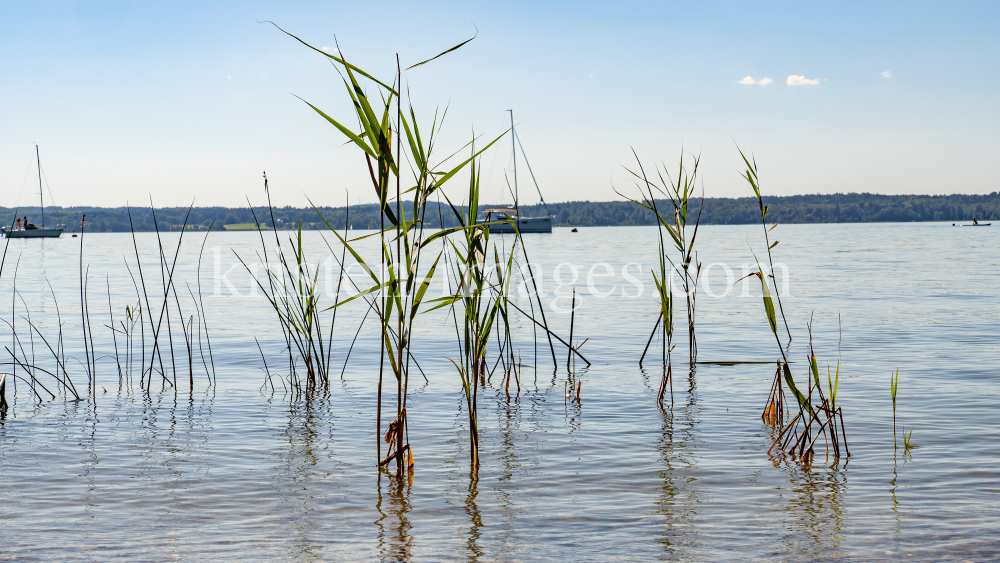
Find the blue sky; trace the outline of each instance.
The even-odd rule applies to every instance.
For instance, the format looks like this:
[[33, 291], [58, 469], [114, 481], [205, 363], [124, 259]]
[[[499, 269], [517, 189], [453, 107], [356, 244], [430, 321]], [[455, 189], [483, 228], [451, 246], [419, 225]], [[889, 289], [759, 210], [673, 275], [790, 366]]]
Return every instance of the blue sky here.
[[[1000, 189], [993, 163], [999, 148], [1000, 112], [997, 107], [1000, 4], [925, 2], [748, 3], [744, 2], [446, 3], [102, 2], [0, 2], [0, 195], [4, 205], [33, 203], [33, 142], [40, 143], [44, 170], [57, 205], [146, 204], [151, 195], [156, 205], [237, 205], [261, 198], [261, 171], [268, 170], [276, 204], [340, 204], [374, 200], [361, 154], [291, 94], [299, 95], [333, 114], [349, 119], [350, 109], [336, 73], [322, 57], [258, 20], [271, 20], [319, 47], [339, 44], [351, 61], [391, 80], [397, 51], [405, 67], [479, 32], [477, 38], [462, 49], [406, 74], [419, 113], [429, 119], [436, 107], [450, 107], [439, 150], [461, 147], [473, 132], [496, 135], [505, 128], [505, 111], [511, 107], [536, 177], [548, 201], [618, 199], [612, 188], [631, 189], [623, 164], [632, 162], [632, 147], [647, 162], [675, 163], [682, 148], [701, 155], [706, 196], [745, 196], [735, 143], [756, 154], [765, 193], [777, 195], [858, 191], [885, 193], [987, 193]], [[488, 200], [501, 201], [511, 152], [507, 143], [485, 158]]]

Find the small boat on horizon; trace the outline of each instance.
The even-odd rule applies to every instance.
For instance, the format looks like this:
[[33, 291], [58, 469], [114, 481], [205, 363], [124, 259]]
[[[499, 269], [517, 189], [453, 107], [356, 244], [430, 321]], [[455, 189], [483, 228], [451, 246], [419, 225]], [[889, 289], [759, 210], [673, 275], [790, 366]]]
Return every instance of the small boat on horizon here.
[[969, 226], [973, 227], [984, 226], [989, 226], [992, 224], [990, 223], [980, 223], [974, 216], [973, 219], [973, 223], [971, 224], [964, 224], [959, 226]]
[[64, 231], [64, 227], [58, 226], [51, 228], [46, 228], [44, 221], [44, 204], [42, 178], [38, 145], [36, 145], [36, 158], [38, 165], [38, 170], [41, 210], [41, 226], [36, 226], [35, 224], [27, 222], [27, 218], [15, 218], [13, 224], [8, 226], [0, 226], [0, 232], [8, 238], [59, 238]]

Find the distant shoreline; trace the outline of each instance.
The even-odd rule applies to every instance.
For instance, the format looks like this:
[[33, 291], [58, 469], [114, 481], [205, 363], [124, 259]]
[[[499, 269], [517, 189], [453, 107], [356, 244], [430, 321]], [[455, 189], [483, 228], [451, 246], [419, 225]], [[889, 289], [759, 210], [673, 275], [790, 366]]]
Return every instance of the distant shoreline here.
[[[981, 221], [1000, 220], [1000, 192], [982, 195], [884, 195], [861, 193], [764, 197], [764, 203], [771, 206], [767, 222], [790, 223], [859, 223], [933, 221], [971, 221], [974, 216]], [[249, 208], [195, 207], [191, 211], [187, 229], [205, 231], [214, 222], [213, 230], [246, 230], [258, 222], [271, 228], [271, 216], [278, 229], [294, 228], [301, 219], [304, 229], [326, 229], [325, 219], [333, 227], [343, 229], [347, 223], [357, 229], [376, 229], [381, 222], [375, 203], [349, 207], [319, 207], [322, 217], [312, 208], [279, 207], [269, 211], [266, 207]], [[553, 214], [555, 226], [638, 226], [655, 224], [654, 214], [629, 201], [588, 202], [578, 201], [521, 206], [521, 215], [526, 216]], [[65, 224], [66, 232], [79, 232], [80, 217], [86, 213], [86, 232], [131, 232], [128, 208], [80, 207], [45, 207], [45, 225]], [[760, 216], [756, 198], [706, 198], [701, 220], [704, 225], [757, 224]], [[181, 230], [188, 208], [171, 207], [155, 209], [155, 226], [162, 231]], [[137, 232], [154, 231], [154, 218], [149, 208], [131, 208], [131, 224]], [[446, 205], [431, 205], [427, 220], [431, 226], [454, 226], [453, 211]], [[38, 206], [18, 208], [17, 215], [35, 222], [41, 219]], [[14, 208], [0, 207], [0, 222], [10, 222], [14, 215]], [[694, 202], [689, 212], [697, 217], [700, 204]]]

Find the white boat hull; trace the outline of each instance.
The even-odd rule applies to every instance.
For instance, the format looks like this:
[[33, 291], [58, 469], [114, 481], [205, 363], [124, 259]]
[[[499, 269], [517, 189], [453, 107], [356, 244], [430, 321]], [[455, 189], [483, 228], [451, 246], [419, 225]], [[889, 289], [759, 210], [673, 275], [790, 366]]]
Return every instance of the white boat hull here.
[[8, 230], [3, 227], [3, 234], [8, 238], [55, 238], [60, 237], [65, 230], [61, 228], [41, 228], [22, 230]]
[[[517, 219], [518, 230], [522, 233], [552, 233], [552, 217], [534, 217], [532, 218], [525, 218]], [[499, 223], [489, 225], [489, 233], [514, 233], [514, 227], [509, 223]], [[498, 221], [501, 219], [492, 219], [492, 221]]]

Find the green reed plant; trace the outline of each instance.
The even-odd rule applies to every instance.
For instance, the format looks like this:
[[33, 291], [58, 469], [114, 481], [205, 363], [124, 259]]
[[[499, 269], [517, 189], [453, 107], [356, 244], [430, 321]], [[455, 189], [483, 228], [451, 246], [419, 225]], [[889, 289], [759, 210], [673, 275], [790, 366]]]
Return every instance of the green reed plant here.
[[[150, 302], [149, 291], [154, 288], [153, 283], [147, 284], [135, 235], [135, 228], [132, 222], [131, 209], [127, 207], [132, 235], [138, 274], [142, 289], [140, 303], [144, 302], [152, 339], [152, 343], [147, 369], [145, 356], [141, 362], [141, 370], [140, 383], [149, 395], [154, 372], [158, 373], [165, 384], [177, 389], [176, 374], [176, 363], [171, 325], [170, 300], [172, 295], [176, 306], [176, 313], [183, 325], [184, 318], [176, 288], [174, 275], [193, 206], [189, 207], [180, 231], [173, 258], [169, 258], [165, 250], [154, 208], [151, 201], [150, 209], [157, 241], [158, 264], [160, 268], [162, 299], [157, 320], [153, 319], [153, 308]], [[164, 346], [160, 344], [165, 320], [172, 372], [170, 379], [163, 359]], [[143, 333], [143, 348], [145, 348], [144, 328]], [[135, 283], [138, 296], [139, 285]]]
[[839, 380], [840, 362], [838, 359], [835, 376], [831, 375], [831, 371], [828, 363], [828, 387], [829, 391], [831, 408], [836, 409], [836, 398], [839, 385]]
[[[832, 448], [833, 457], [840, 458], [842, 446], [847, 457], [851, 455], [847, 446], [842, 409], [832, 405], [831, 400], [824, 395], [820, 384], [818, 362], [813, 349], [810, 326], [810, 354], [808, 358], [810, 375], [807, 393], [803, 394], [796, 386], [788, 362], [782, 362], [780, 368], [785, 383], [798, 403], [800, 411], [788, 424], [784, 425], [768, 453], [780, 445], [780, 450], [795, 457], [804, 463], [808, 463], [814, 455], [814, 446], [822, 434], [827, 447], [827, 455]], [[818, 397], [813, 397], [814, 391]]]
[[765, 423], [773, 425], [781, 425], [784, 421], [786, 410], [785, 399], [782, 381], [785, 379], [796, 400], [800, 401], [801, 395], [795, 386], [789, 370], [786, 374], [788, 360], [777, 336], [777, 314], [767, 281], [756, 255], [752, 252], [758, 267], [758, 271], [749, 273], [747, 277], [757, 277], [761, 284], [762, 298], [766, 317], [770, 329], [775, 336], [782, 359], [778, 361], [778, 365], [771, 386], [768, 398], [761, 416]]
[[[662, 354], [663, 372], [655, 401], [662, 407], [668, 382], [670, 386], [671, 405], [673, 402], [673, 388], [670, 357], [674, 331], [672, 290], [673, 271], [679, 273], [688, 298], [688, 339], [691, 365], [694, 366], [694, 294], [689, 291], [691, 278], [687, 273], [691, 255], [683, 253], [688, 246], [684, 230], [687, 223], [687, 206], [688, 184], [692, 186], [697, 173], [697, 158], [692, 176], [687, 176], [681, 154], [681, 171], [677, 181], [685, 186], [683, 196], [674, 180], [664, 181], [664, 176], [670, 178], [665, 169], [656, 169], [660, 184], [650, 180], [638, 155], [635, 155], [638, 173], [626, 167], [627, 171], [640, 181], [638, 185], [642, 199], [634, 199], [614, 190], [621, 196], [653, 212], [656, 218], [657, 250], [657, 271], [652, 272], [659, 308], [659, 313], [639, 362], [640, 368], [658, 329], [662, 326], [663, 349]], [[682, 272], [667, 254], [667, 234], [673, 242], [674, 247], [681, 251], [681, 262], [684, 266]], [[668, 196], [675, 210], [671, 217], [665, 209], [662, 213], [655, 200], [657, 192], [661, 196]], [[696, 266], [696, 275], [700, 268]]]
[[[676, 177], [670, 175], [665, 165], [655, 168], [656, 178], [651, 180], [638, 156], [636, 160], [638, 172], [625, 168], [638, 182], [641, 199], [634, 199], [617, 192], [623, 197], [653, 212], [657, 222], [658, 272], [652, 272], [660, 307], [659, 315], [639, 362], [640, 366], [662, 320], [664, 347], [669, 350], [663, 356], [664, 369], [670, 371], [669, 349], [673, 334], [672, 278], [675, 272], [679, 275], [684, 292], [687, 309], [688, 343], [688, 359], [693, 367], [697, 360], [698, 347], [695, 335], [695, 308], [701, 264], [695, 255], [694, 247], [705, 199], [703, 194], [690, 240], [687, 233], [691, 217], [691, 203], [695, 195], [700, 157], [695, 157], [693, 166], [689, 168], [684, 164], [684, 154], [682, 149]], [[662, 404], [664, 389], [668, 376], [662, 379], [657, 401]], [[667, 251], [668, 245], [680, 255], [677, 262], [671, 259]], [[657, 196], [669, 202], [670, 208], [662, 209], [657, 202]]]
[[790, 342], [792, 339], [785, 315], [783, 311], [783, 305], [781, 304], [780, 293], [773, 275], [774, 267], [771, 250], [779, 244], [779, 240], [771, 243], [769, 239], [769, 233], [777, 227], [779, 223], [774, 223], [768, 229], [766, 221], [766, 217], [770, 207], [769, 205], [764, 205], [761, 193], [757, 166], [754, 158], [748, 159], [742, 151], [738, 149], [745, 164], [746, 168], [741, 175], [751, 186], [758, 202], [767, 250], [770, 269], [768, 276], [774, 284], [774, 288], [782, 318]]
[[903, 435], [904, 447], [904, 451], [907, 451], [916, 446], [912, 444], [911, 440], [913, 428], [912, 424], [909, 433], [904, 431]]
[[135, 330], [136, 324], [141, 322], [142, 318], [141, 307], [141, 301], [134, 305], [125, 305], [125, 311], [124, 320], [119, 320], [117, 324], [110, 327], [113, 332], [122, 336], [123, 346], [124, 361], [121, 360], [116, 349], [116, 360], [121, 367], [121, 373], [119, 377], [120, 385], [125, 385], [130, 383], [133, 370]]
[[[397, 71], [391, 86], [347, 61], [344, 57], [322, 51], [292, 35], [288, 34], [331, 61], [339, 72], [354, 109], [353, 119], [358, 123], [358, 132], [308, 102], [309, 106], [361, 150], [380, 206], [382, 225], [376, 233], [380, 248], [378, 262], [364, 259], [353, 245], [358, 239], [348, 240], [323, 220], [356, 261], [366, 269], [373, 285], [358, 294], [335, 305], [339, 307], [359, 297], [376, 293], [380, 300], [372, 300], [381, 325], [381, 353], [377, 395], [378, 463], [381, 467], [396, 459], [398, 475], [413, 464], [412, 451], [408, 442], [407, 401], [414, 322], [444, 250], [443, 246], [434, 258], [423, 259], [425, 248], [462, 227], [425, 233], [427, 204], [430, 197], [478, 156], [495, 143], [496, 139], [457, 165], [446, 165], [453, 155], [437, 161], [434, 147], [445, 117], [436, 113], [429, 129], [421, 129], [411, 103], [404, 114], [399, 85], [403, 71], [397, 57]], [[381, 417], [385, 361], [396, 381], [396, 416], [383, 432]], [[411, 173], [404, 191], [400, 168], [405, 158]], [[466, 41], [432, 58], [408, 67], [408, 71], [462, 46]], [[386, 457], [381, 456], [382, 439], [390, 445]], [[410, 196], [410, 205], [404, 205], [404, 195]]]
[[93, 359], [93, 351], [88, 343], [88, 339], [89, 317], [87, 313], [86, 285], [84, 279], [83, 257], [85, 226], [85, 214], [83, 214], [80, 221], [80, 233], [79, 274], [80, 307], [85, 356], [85, 363], [87, 371], [88, 381], [88, 388], [96, 395], [95, 376], [94, 372], [96, 369], [96, 359]]
[[[679, 275], [685, 295], [690, 363], [694, 366], [697, 356], [697, 346], [695, 334], [695, 319], [697, 288], [702, 264], [697, 259], [694, 248], [704, 202], [704, 194], [688, 239], [692, 200], [695, 196], [700, 157], [694, 157], [692, 166], [686, 166], [682, 149], [676, 176], [671, 176], [665, 164], [655, 168], [656, 178], [651, 180], [647, 175], [640, 160], [636, 154], [638, 172], [625, 168], [639, 183], [640, 192], [644, 195], [641, 199], [630, 198], [619, 193], [623, 197], [653, 212], [658, 225], [659, 273], [654, 272], [654, 278], [660, 299], [660, 314], [657, 325], [672, 306], [669, 302], [672, 274], [668, 274], [670, 268]], [[673, 250], [679, 254], [677, 263], [670, 258], [667, 249], [667, 235]], [[672, 335], [672, 319], [666, 319], [665, 337]], [[657, 203], [657, 197], [670, 203], [670, 208], [662, 209]]]
[[[317, 287], [320, 268], [318, 264], [313, 268], [308, 261], [304, 248], [301, 219], [286, 246], [282, 245], [278, 229], [273, 229], [275, 244], [276, 272], [272, 270], [269, 260], [271, 256], [264, 239], [264, 228], [251, 207], [264, 254], [258, 256], [264, 264], [266, 282], [258, 279], [250, 265], [237, 255], [241, 262], [254, 279], [276, 315], [285, 341], [289, 368], [289, 382], [294, 389], [300, 389], [304, 380], [307, 393], [329, 384], [329, 343], [324, 341], [322, 311]], [[268, 181], [265, 172], [264, 187], [268, 202], [268, 210], [274, 223]], [[329, 330], [331, 335], [335, 327], [335, 313], [331, 317]], [[304, 378], [300, 378], [297, 371], [301, 364], [304, 368]], [[339, 302], [339, 283], [336, 296]]]
[[[768, 453], [776, 448], [806, 464], [812, 459], [816, 443], [822, 435], [829, 455], [831, 447], [834, 458], [841, 455], [841, 445], [847, 457], [851, 455], [847, 445], [842, 409], [835, 406], [836, 389], [839, 384], [839, 362], [837, 376], [837, 385], [832, 383], [828, 369], [828, 386], [831, 392], [830, 399], [824, 395], [820, 381], [818, 363], [813, 347], [811, 320], [809, 325], [809, 355], [807, 359], [809, 369], [807, 390], [804, 394], [797, 386], [790, 367], [786, 352], [778, 335], [778, 312], [788, 332], [788, 325], [778, 296], [779, 308], [775, 309], [768, 279], [774, 282], [773, 274], [767, 274], [754, 253], [758, 271], [748, 274], [760, 280], [765, 314], [770, 329], [775, 338], [781, 356], [762, 415], [763, 421], [781, 428]], [[747, 167], [742, 176], [752, 187], [760, 205], [762, 218], [766, 217], [767, 207], [763, 205], [760, 194], [756, 163], [751, 164], [741, 151]], [[783, 386], [787, 387], [797, 404], [798, 412], [788, 423], [784, 425], [784, 403]], [[769, 260], [771, 260], [770, 250], [778, 243], [770, 243], [766, 233], [770, 230], [765, 223], [764, 228]], [[778, 293], [776, 282], [773, 290]]]
[[[462, 365], [449, 358], [459, 372], [466, 400], [469, 419], [471, 471], [474, 478], [478, 475], [479, 455], [477, 392], [480, 384], [485, 382], [487, 367], [487, 347], [495, 326], [506, 341], [506, 349], [510, 357], [506, 370], [507, 389], [512, 375], [516, 376], [516, 365], [510, 345], [510, 333], [506, 306], [516, 245], [521, 237], [515, 236], [510, 248], [502, 249], [507, 258], [505, 265], [500, 257], [501, 237], [492, 237], [494, 242], [491, 249], [489, 228], [490, 222], [478, 223], [480, 192], [480, 172], [474, 160], [470, 165], [470, 178], [467, 205], [459, 209], [445, 196], [460, 226], [460, 233], [449, 239], [454, 267], [451, 273], [457, 288], [454, 296], [439, 299], [437, 307], [452, 304], [462, 312], [462, 326], [459, 332], [456, 313], [456, 328], [458, 332]], [[486, 262], [492, 250], [494, 262], [492, 266]], [[508, 220], [518, 234], [516, 222]], [[498, 360], [503, 358], [504, 350], [502, 345]]]
[[111, 330], [115, 354], [114, 354], [118, 371], [119, 379], [119, 387], [123, 384], [124, 373], [123, 372], [118, 348], [117, 337], [118, 332], [115, 326], [113, 307], [111, 297], [110, 282], [110, 278], [109, 274], [106, 274], [106, 280], [108, 296], [109, 313], [111, 324], [107, 325]]

